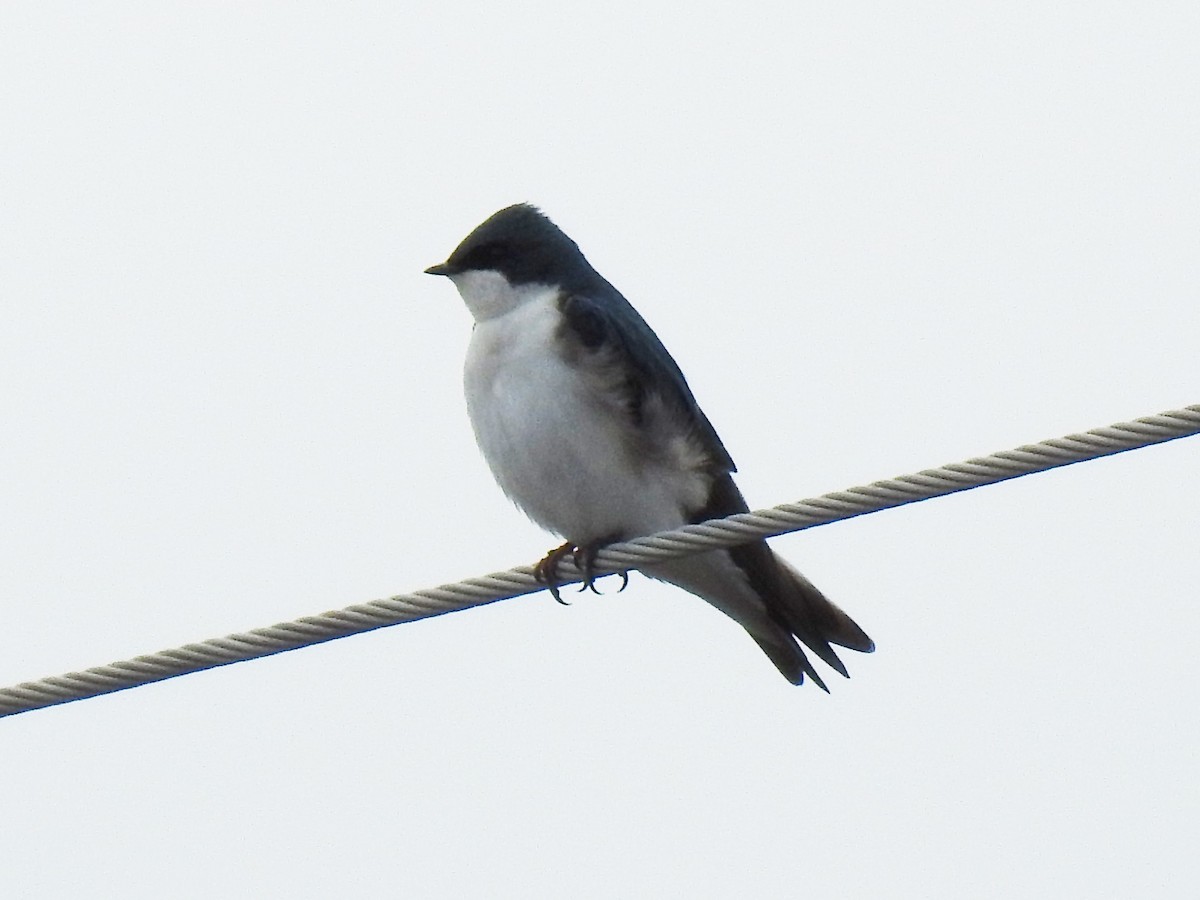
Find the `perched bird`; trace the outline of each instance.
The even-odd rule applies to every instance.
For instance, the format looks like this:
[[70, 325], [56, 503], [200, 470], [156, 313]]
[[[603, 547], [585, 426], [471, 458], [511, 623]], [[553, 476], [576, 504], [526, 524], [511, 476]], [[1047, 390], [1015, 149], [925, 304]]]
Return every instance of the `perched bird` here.
[[[466, 402], [478, 445], [504, 493], [534, 521], [568, 541], [545, 557], [535, 570], [557, 597], [555, 567], [569, 553], [589, 577], [595, 552], [606, 544], [749, 510], [731, 476], [736, 465], [694, 397], [680, 369], [648, 325], [623, 296], [590, 265], [576, 244], [535, 207], [521, 203], [496, 212], [467, 236], [444, 262], [425, 271], [451, 279], [475, 320], [465, 367]], [[801, 647], [801, 643], [845, 677], [848, 672], [830, 644], [868, 653], [875, 648], [870, 638], [801, 574], [776, 556], [764, 541], [644, 566], [642, 572], [698, 595], [743, 626], [790, 683], [801, 684], [806, 674], [823, 689], [828, 689]]]

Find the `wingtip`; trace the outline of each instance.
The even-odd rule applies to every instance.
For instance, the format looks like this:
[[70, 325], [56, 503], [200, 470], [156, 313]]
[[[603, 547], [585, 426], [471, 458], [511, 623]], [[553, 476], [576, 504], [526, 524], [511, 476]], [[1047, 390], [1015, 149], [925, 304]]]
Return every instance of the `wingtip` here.
[[802, 665], [799, 680], [795, 683], [802, 684], [806, 673], [814, 684], [823, 690], [827, 694], [831, 693], [828, 687], [802, 649], [797, 647]]

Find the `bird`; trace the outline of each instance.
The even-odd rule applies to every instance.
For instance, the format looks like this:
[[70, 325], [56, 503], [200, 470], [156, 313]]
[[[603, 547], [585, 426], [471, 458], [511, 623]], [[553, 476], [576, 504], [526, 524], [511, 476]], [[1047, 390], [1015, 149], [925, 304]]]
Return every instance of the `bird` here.
[[[597, 551], [608, 544], [750, 510], [732, 476], [737, 468], [713, 426], [699, 406], [681, 370], [652, 329], [624, 296], [592, 267], [576, 243], [536, 206], [522, 202], [497, 211], [470, 232], [444, 261], [424, 272], [450, 279], [474, 320], [464, 368], [465, 401], [476, 441], [502, 492], [535, 523], [566, 540], [537, 563], [535, 574], [559, 600], [556, 565], [570, 554], [592, 587], [592, 565]], [[763, 541], [759, 541], [641, 566], [642, 573], [695, 594], [741, 625], [788, 681], [799, 686], [807, 678], [828, 693], [828, 688], [804, 648], [846, 678], [849, 672], [831, 645], [872, 653], [875, 644], [855, 622]]]

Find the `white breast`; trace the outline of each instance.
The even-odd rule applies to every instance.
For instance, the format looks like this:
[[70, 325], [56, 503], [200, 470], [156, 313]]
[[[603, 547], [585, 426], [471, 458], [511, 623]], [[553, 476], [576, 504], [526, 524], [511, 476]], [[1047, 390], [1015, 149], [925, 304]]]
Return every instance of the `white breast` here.
[[[709, 482], [701, 473], [671, 465], [633, 465], [621, 429], [631, 426], [605, 398], [596, 396], [596, 382], [583, 377], [564, 361], [555, 344], [560, 318], [556, 288], [524, 288], [500, 303], [494, 293], [486, 305], [490, 314], [478, 318], [467, 355], [465, 378], [467, 406], [478, 444], [503, 491], [537, 523], [577, 544], [647, 533], [684, 524], [684, 509], [702, 503]], [[484, 306], [477, 296], [472, 311]]]

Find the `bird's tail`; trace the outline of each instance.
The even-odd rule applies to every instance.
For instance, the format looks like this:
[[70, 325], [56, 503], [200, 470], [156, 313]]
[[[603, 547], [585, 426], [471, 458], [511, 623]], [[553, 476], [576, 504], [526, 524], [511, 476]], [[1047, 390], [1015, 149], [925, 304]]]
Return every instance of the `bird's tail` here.
[[848, 677], [847, 669], [830, 646], [834, 644], [861, 652], [872, 652], [875, 644], [851, 618], [826, 598], [809, 580], [773, 553], [766, 543], [761, 541], [724, 550], [713, 551], [642, 567], [643, 574], [673, 583], [699, 596], [741, 624], [781, 672], [792, 684], [802, 684], [806, 674], [825, 691], [829, 690], [805, 653], [801, 643], [841, 674]]
[[794, 684], [802, 684], [806, 673], [822, 690], [829, 690], [800, 645], [807, 647], [820, 659], [843, 676], [848, 677], [847, 669], [834, 650], [832, 644], [861, 652], [872, 652], [875, 648], [874, 642], [849, 616], [833, 603], [803, 575], [772, 553], [774, 567], [771, 589], [762, 584], [759, 589], [767, 604], [767, 614], [776, 628], [753, 627], [745, 622], [747, 630], [784, 676]]

